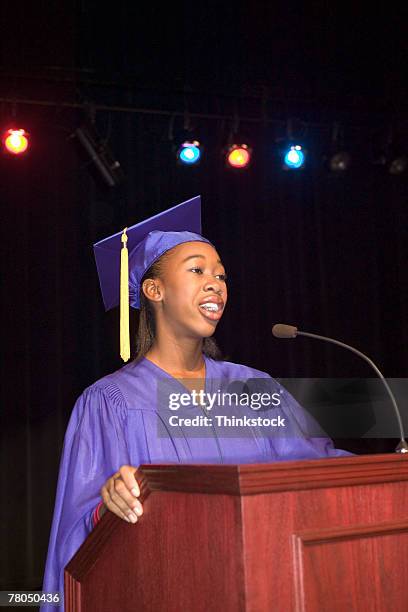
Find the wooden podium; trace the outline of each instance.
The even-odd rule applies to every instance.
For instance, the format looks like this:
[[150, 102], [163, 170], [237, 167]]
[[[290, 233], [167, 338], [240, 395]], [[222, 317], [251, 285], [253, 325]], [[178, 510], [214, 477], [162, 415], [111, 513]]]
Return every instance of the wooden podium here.
[[79, 612], [250, 612], [388, 612], [392, 610], [408, 611], [408, 455], [369, 455], [326, 459], [245, 465], [147, 465], [139, 468], [144, 514], [134, 526], [107, 512], [65, 569], [65, 610]]

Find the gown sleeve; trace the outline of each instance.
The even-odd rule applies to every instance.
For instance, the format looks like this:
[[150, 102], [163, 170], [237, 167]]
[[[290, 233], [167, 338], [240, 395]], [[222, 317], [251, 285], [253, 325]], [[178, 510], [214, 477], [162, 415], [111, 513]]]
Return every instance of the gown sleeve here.
[[352, 456], [353, 454], [348, 451], [335, 448], [333, 442], [322, 429], [315, 419], [306, 411], [288, 391], [279, 385], [281, 402], [280, 411], [283, 416], [286, 420], [288, 426], [283, 436], [276, 436], [270, 439], [271, 450], [275, 460], [329, 458], [329, 457]]
[[271, 394], [277, 392], [280, 398], [280, 406], [274, 410], [273, 416], [281, 415], [285, 420], [285, 428], [277, 429], [275, 433], [268, 437], [269, 448], [271, 461], [279, 461], [324, 458], [346, 456], [350, 456], [354, 454], [344, 450], [335, 448], [334, 444], [310, 413], [302, 407], [286, 388], [267, 373], [252, 369], [252, 378], [248, 379], [249, 390], [258, 392], [263, 391]]
[[[64, 578], [64, 568], [91, 531], [93, 527], [93, 515], [95, 508], [101, 499], [100, 490], [106, 480], [116, 472], [121, 465], [129, 464], [129, 456], [125, 425], [127, 412], [125, 403], [116, 385], [111, 384], [103, 387], [95, 386], [89, 387], [76, 402], [66, 432], [60, 465], [54, 513], [53, 518], [43, 585], [43, 593], [58, 592], [63, 602]], [[43, 605], [40, 610], [49, 612], [53, 610], [63, 612], [63, 606]]]

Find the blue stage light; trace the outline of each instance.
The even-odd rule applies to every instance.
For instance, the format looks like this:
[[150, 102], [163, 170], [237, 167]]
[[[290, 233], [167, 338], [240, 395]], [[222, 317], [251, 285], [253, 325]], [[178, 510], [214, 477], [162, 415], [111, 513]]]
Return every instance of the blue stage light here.
[[304, 165], [305, 159], [305, 155], [300, 145], [291, 145], [287, 151], [284, 156], [284, 162], [285, 166], [289, 169], [296, 169], [300, 168]]
[[191, 165], [197, 163], [200, 159], [201, 155], [200, 144], [198, 141], [194, 140], [195, 141], [187, 141], [181, 144], [177, 154], [180, 161], [184, 164]]

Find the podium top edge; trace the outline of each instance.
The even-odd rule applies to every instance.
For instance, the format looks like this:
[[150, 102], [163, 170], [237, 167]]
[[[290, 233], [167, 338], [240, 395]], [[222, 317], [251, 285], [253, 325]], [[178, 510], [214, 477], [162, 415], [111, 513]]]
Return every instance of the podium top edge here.
[[402, 481], [408, 480], [408, 455], [398, 454], [378, 454], [289, 461], [280, 461], [268, 463], [244, 464], [183, 464], [167, 463], [142, 465], [140, 468], [142, 497], [146, 497], [151, 491], [181, 491], [195, 493], [208, 493], [236, 495], [244, 495], [283, 491], [358, 485]]

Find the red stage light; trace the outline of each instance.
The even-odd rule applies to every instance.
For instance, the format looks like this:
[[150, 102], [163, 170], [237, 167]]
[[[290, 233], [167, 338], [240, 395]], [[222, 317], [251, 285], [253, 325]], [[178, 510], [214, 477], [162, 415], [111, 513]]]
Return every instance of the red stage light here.
[[236, 168], [244, 168], [248, 166], [250, 162], [251, 158], [251, 151], [248, 146], [244, 144], [240, 145], [233, 144], [229, 149], [227, 155], [227, 162], [231, 167]]
[[23, 129], [9, 129], [6, 133], [4, 139], [4, 146], [8, 152], [14, 155], [18, 155], [24, 153], [28, 148], [29, 143], [28, 138], [28, 133]]

